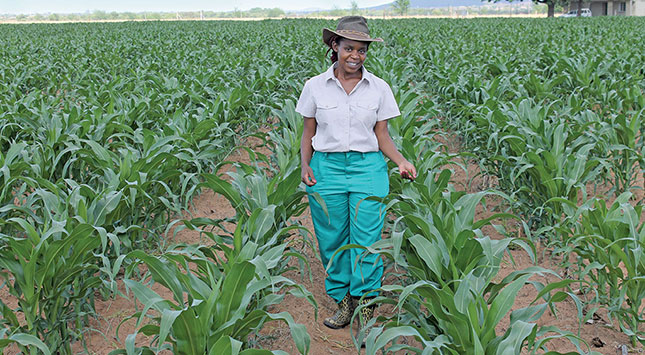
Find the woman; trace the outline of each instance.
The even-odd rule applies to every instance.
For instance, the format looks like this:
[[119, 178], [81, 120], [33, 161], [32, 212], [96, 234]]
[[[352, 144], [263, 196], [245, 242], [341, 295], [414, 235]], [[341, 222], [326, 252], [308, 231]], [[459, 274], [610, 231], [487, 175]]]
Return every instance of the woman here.
[[[365, 18], [356, 15], [340, 18], [336, 31], [323, 28], [323, 40], [333, 52], [331, 57], [333, 64], [327, 71], [307, 81], [300, 96], [296, 109], [304, 118], [304, 128], [301, 144], [301, 177], [307, 188], [314, 227], [323, 264], [326, 268], [336, 249], [348, 244], [368, 246], [381, 239], [384, 217], [383, 206], [379, 201], [362, 200], [370, 196], [385, 197], [389, 191], [388, 173], [383, 154], [398, 165], [401, 176], [411, 179], [416, 178], [416, 169], [398, 151], [388, 133], [387, 120], [401, 114], [388, 83], [365, 70], [363, 66], [370, 42], [382, 42], [381, 38], [371, 38]], [[324, 320], [325, 325], [335, 330], [349, 324], [358, 300], [363, 296], [372, 297], [377, 294], [373, 291], [381, 286], [383, 264], [376, 254], [361, 259], [361, 250], [351, 249], [337, 254], [328, 269], [325, 283], [327, 294], [338, 303], [339, 308], [335, 315]], [[360, 315], [364, 325], [373, 315], [374, 307], [365, 307]], [[324, 202], [324, 208], [313, 196], [317, 192]]]

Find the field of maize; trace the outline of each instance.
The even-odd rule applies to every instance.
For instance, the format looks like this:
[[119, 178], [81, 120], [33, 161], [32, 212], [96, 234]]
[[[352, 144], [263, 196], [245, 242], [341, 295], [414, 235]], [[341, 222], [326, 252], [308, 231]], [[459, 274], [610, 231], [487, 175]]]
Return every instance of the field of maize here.
[[[283, 303], [298, 299], [320, 321], [323, 294], [312, 292], [312, 267], [320, 268], [313, 231], [305, 227], [307, 199], [300, 181], [299, 143], [303, 119], [293, 110], [304, 81], [329, 67], [320, 29], [335, 26], [335, 21], [302, 19], [249, 22], [148, 22], [0, 25], [0, 347], [4, 353], [45, 354], [101, 353], [91, 349], [98, 303], [117, 298], [136, 299], [138, 307], [122, 318], [135, 324], [132, 331], [113, 342], [111, 354], [246, 354], [325, 353], [312, 348], [316, 335]], [[645, 18], [605, 18], [569, 19], [422, 19], [370, 20], [371, 33], [387, 42], [370, 46], [366, 67], [391, 85], [403, 115], [389, 122], [392, 139], [420, 173], [415, 182], [401, 180], [390, 162], [391, 192], [384, 202], [389, 213], [382, 240], [363, 252], [380, 254], [386, 262], [386, 279], [376, 303], [381, 310], [368, 334], [353, 332], [348, 353], [356, 353], [364, 340], [366, 354], [496, 354], [641, 352], [645, 343], [645, 229], [641, 223], [645, 182], [645, 51]], [[226, 201], [232, 214], [219, 218], [196, 216], [193, 202], [206, 196]], [[603, 328], [625, 341], [617, 348], [588, 337], [588, 327]], [[289, 349], [266, 340], [276, 324], [288, 330]], [[542, 320], [557, 317], [562, 306], [574, 309], [567, 330]], [[189, 231], [200, 237], [176, 244], [175, 235]], [[248, 158], [245, 163], [229, 159], [242, 151]], [[530, 261], [518, 268], [520, 258]]]

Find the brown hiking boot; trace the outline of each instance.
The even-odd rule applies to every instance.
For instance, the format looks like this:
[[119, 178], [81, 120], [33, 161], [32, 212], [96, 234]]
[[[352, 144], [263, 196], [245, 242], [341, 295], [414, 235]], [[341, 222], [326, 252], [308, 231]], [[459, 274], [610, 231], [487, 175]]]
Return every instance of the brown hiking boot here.
[[345, 297], [338, 303], [338, 309], [334, 315], [334, 316], [325, 319], [323, 323], [326, 326], [333, 329], [338, 329], [342, 328], [346, 326], [350, 323], [355, 308], [355, 304], [353, 299], [348, 292]]

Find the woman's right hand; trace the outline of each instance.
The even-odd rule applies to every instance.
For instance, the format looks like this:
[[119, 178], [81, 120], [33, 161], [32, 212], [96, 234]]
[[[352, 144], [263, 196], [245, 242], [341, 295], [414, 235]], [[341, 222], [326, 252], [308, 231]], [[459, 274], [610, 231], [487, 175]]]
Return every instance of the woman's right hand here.
[[309, 165], [307, 165], [303, 164], [301, 170], [301, 180], [308, 186], [313, 186], [316, 184], [316, 180], [314, 176], [313, 171]]

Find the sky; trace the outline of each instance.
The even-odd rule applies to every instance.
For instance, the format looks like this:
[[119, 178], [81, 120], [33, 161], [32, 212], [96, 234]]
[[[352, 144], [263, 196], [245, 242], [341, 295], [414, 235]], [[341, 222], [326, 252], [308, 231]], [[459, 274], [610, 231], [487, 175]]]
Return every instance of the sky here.
[[[221, 12], [225, 11], [246, 10], [256, 7], [271, 8], [277, 7], [287, 11], [293, 10], [316, 9], [351, 8], [351, 0], [251, 0], [184, 0], [178, 1], [164, 0], [66, 0], [0, 0], [0, 14], [62, 13], [81, 13], [96, 10], [124, 12], [128, 11], [133, 12], [156, 11], [170, 12], [177, 11], [196, 11], [200, 10]], [[369, 7], [388, 3], [393, 0], [356, 0], [359, 7]]]

